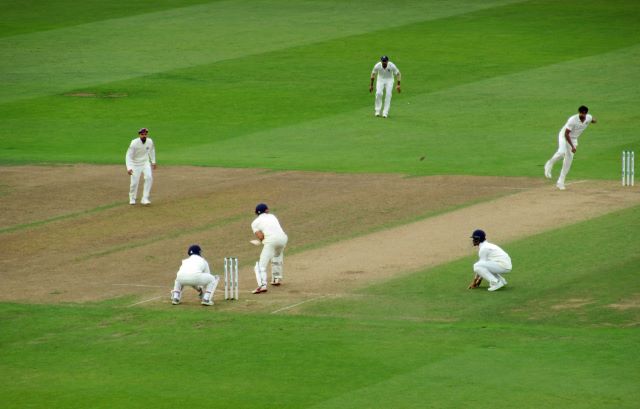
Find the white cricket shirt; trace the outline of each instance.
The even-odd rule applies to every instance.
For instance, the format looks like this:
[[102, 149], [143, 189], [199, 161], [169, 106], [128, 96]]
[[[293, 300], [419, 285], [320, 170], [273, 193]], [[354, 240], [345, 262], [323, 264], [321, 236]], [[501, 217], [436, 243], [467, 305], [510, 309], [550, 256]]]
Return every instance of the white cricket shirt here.
[[559, 136], [564, 141], [565, 130], [568, 129], [570, 130], [570, 137], [576, 146], [577, 142], [577, 139], [592, 121], [592, 115], [587, 114], [584, 122], [581, 122], [578, 114], [577, 114], [570, 117], [560, 131]]
[[479, 244], [479, 259], [482, 261], [490, 261], [495, 262], [504, 267], [508, 269], [512, 269], [512, 263], [510, 258], [508, 254], [502, 249], [500, 247], [485, 240], [485, 241]]
[[206, 260], [200, 256], [193, 254], [188, 258], [183, 260], [180, 268], [177, 274], [179, 275], [200, 274], [210, 274], [210, 269], [208, 264]]
[[270, 237], [286, 236], [286, 235], [279, 222], [277, 218], [273, 215], [269, 213], [262, 213], [252, 222], [251, 227], [254, 234], [258, 231], [260, 231], [264, 234], [264, 238], [263, 242], [268, 242]]
[[377, 80], [383, 80], [387, 81], [389, 80], [393, 81], [394, 76], [399, 76], [400, 72], [393, 62], [388, 62], [387, 67], [383, 69], [382, 62], [379, 62], [374, 65], [372, 72], [372, 75], [377, 75]]
[[149, 163], [156, 164], [155, 147], [152, 138], [147, 137], [144, 144], [139, 137], [132, 140], [126, 154], [126, 163], [127, 169], [131, 169], [134, 166], [143, 166]]

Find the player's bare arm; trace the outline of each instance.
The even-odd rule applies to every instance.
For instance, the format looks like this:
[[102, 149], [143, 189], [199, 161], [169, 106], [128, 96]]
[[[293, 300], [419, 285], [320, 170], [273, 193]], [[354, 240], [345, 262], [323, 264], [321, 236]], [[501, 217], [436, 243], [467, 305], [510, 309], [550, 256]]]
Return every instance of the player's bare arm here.
[[255, 235], [257, 238], [258, 239], [262, 242], [264, 239], [264, 233], [261, 231], [257, 231], [256, 230]]
[[483, 278], [476, 274], [474, 278], [470, 284], [468, 288], [471, 289], [479, 288]]
[[567, 142], [571, 147], [572, 154], [576, 152], [576, 149], [572, 142], [570, 135], [570, 132], [572, 132], [568, 129], [565, 130], [565, 135], [564, 135]]
[[372, 74], [370, 79], [370, 83], [369, 92], [371, 93], [373, 91], [373, 87], [375, 78], [375, 76], [376, 75]]

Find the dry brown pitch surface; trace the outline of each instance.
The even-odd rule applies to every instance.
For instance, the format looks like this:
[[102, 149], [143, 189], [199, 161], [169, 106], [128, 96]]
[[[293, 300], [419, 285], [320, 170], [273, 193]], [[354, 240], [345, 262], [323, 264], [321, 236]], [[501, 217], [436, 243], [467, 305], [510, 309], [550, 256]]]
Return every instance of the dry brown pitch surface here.
[[[290, 311], [295, 304], [319, 297], [334, 296], [350, 289], [473, 254], [468, 237], [473, 228], [485, 228], [493, 241], [503, 243], [640, 203], [638, 189], [624, 189], [611, 181], [582, 181], [569, 185], [567, 191], [559, 192], [544, 179], [446, 176], [408, 178], [396, 175], [362, 175], [184, 167], [161, 167], [156, 171], [151, 206], [127, 205], [128, 178], [123, 166], [68, 165], [0, 167], [0, 275], [3, 301], [47, 303], [98, 301], [128, 295], [127, 304], [169, 309], [168, 296], [176, 271], [190, 243], [200, 243], [215, 273], [220, 273], [223, 256], [240, 257], [241, 300], [236, 303], [217, 302], [213, 310], [234, 308], [239, 310]], [[252, 267], [260, 250], [249, 244], [254, 206], [265, 201], [280, 219], [291, 240], [285, 256], [285, 284], [262, 295], [249, 294], [255, 283]], [[200, 308], [194, 293], [186, 292], [181, 308]], [[219, 286], [215, 300], [222, 298]]]

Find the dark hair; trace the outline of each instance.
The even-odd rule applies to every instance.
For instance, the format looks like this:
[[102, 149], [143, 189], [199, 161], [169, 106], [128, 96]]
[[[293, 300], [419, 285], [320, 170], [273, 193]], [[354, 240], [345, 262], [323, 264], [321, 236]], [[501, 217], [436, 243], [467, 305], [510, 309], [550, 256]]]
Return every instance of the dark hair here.
[[588, 113], [589, 108], [583, 105], [579, 107], [578, 110], [579, 113], [586, 113], [584, 114]]

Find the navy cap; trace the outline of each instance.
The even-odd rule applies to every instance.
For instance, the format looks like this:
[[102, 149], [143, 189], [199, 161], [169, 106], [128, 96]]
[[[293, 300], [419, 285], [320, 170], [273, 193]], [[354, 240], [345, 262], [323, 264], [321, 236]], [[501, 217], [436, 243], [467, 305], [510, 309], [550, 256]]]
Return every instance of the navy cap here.
[[475, 239], [481, 242], [485, 240], [486, 238], [486, 233], [482, 230], [478, 229], [473, 231], [471, 238]]
[[201, 248], [199, 245], [195, 244], [193, 245], [191, 245], [188, 250], [188, 255], [201, 255]]
[[381, 56], [380, 60], [383, 62], [385, 62], [389, 61], [389, 57], [385, 55]]
[[259, 215], [263, 213], [267, 210], [268, 210], [268, 206], [264, 203], [261, 203], [257, 205], [255, 209], [255, 213]]

